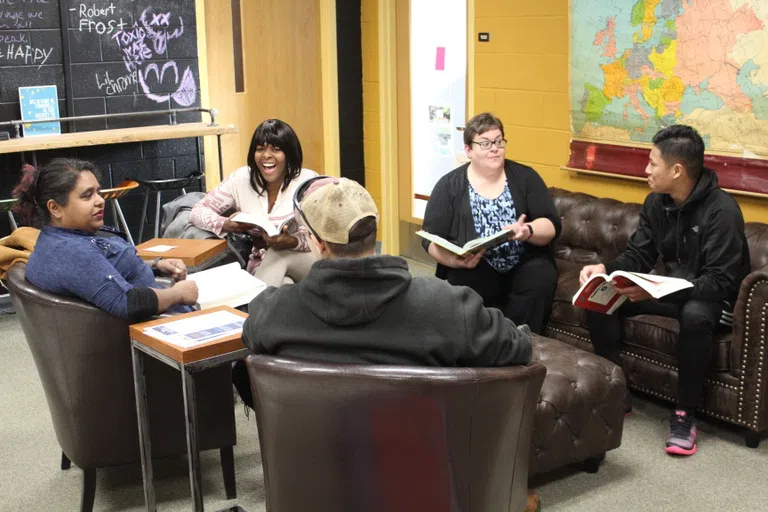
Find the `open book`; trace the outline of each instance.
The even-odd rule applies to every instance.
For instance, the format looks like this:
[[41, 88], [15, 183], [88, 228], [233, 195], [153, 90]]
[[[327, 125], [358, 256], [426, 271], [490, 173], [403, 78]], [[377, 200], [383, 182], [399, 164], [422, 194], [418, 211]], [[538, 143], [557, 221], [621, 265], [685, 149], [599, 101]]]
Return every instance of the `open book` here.
[[612, 314], [627, 298], [616, 291], [615, 283], [621, 288], [632, 286], [640, 286], [652, 296], [657, 299], [684, 289], [693, 287], [692, 283], [684, 279], [648, 274], [620, 271], [615, 271], [609, 275], [601, 274], [594, 274], [585, 282], [574, 296], [572, 302], [574, 306], [595, 311], [606, 314]]
[[188, 275], [187, 279], [193, 281], [197, 284], [199, 293], [198, 300], [201, 310], [224, 305], [232, 307], [237, 307], [248, 303], [266, 288], [266, 284], [240, 267], [239, 263], [235, 262]]
[[511, 229], [505, 229], [488, 236], [475, 239], [468, 242], [461, 247], [437, 235], [431, 234], [422, 230], [416, 232], [417, 235], [436, 244], [437, 245], [454, 253], [460, 256], [464, 256], [468, 254], [475, 253], [483, 249], [488, 249], [506, 242]]
[[253, 215], [245, 212], [240, 212], [230, 219], [235, 222], [251, 225], [263, 231], [269, 236], [275, 236], [281, 232], [284, 226], [294, 219], [293, 214], [277, 226], [274, 223], [260, 219]]

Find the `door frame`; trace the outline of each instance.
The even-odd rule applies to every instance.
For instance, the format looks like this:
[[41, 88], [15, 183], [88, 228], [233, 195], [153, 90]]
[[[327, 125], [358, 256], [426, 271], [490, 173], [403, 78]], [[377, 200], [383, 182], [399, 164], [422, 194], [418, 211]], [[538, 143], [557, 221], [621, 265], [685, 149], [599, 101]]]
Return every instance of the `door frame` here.
[[[410, 47], [409, 43], [410, 21], [410, 0], [378, 0], [378, 39], [380, 124], [380, 150], [382, 209], [386, 214], [381, 220], [383, 250], [390, 254], [400, 254], [400, 221], [421, 225], [423, 220], [411, 216], [413, 195], [410, 142]], [[475, 102], [474, 67], [475, 41], [474, 29], [475, 21], [475, 0], [467, 0], [467, 65], [466, 88], [466, 114], [468, 119], [474, 115]]]

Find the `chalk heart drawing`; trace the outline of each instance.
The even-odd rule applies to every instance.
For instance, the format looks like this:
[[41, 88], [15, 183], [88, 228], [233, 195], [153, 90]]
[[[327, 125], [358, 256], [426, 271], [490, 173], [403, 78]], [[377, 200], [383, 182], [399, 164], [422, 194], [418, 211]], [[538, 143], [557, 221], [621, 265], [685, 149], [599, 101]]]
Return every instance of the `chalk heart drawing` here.
[[[190, 67], [186, 68], [180, 81], [178, 67], [174, 61], [167, 61], [160, 69], [156, 63], [151, 63], [145, 66], [138, 74], [139, 82], [140, 86], [146, 97], [159, 103], [164, 102], [171, 98], [180, 105], [187, 107], [194, 103], [196, 96], [196, 83]], [[177, 88], [173, 93], [161, 93], [153, 92], [153, 86], [156, 86], [154, 90], [165, 89], [164, 85], [166, 77], [166, 71], [172, 72], [171, 78], [172, 80], [171, 85]]]

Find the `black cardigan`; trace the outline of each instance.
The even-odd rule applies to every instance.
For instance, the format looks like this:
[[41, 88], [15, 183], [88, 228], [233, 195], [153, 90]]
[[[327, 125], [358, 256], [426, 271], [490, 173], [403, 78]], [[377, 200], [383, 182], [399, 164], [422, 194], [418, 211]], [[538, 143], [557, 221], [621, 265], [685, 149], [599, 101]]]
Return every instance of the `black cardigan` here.
[[[423, 225], [425, 231], [442, 237], [460, 246], [478, 237], [475, 229], [473, 216], [470, 205], [467, 174], [468, 163], [453, 170], [441, 178], [434, 187], [427, 205]], [[557, 239], [561, 231], [561, 221], [550, 193], [542, 179], [534, 169], [510, 160], [505, 160], [505, 171], [508, 185], [518, 217], [524, 213], [528, 222], [543, 217], [549, 219], [554, 225]], [[526, 247], [524, 258], [539, 256], [552, 257], [551, 244], [541, 247], [530, 244]], [[439, 263], [435, 275], [440, 278], [445, 278], [448, 269]], [[426, 251], [431, 242], [423, 239], [422, 244]]]

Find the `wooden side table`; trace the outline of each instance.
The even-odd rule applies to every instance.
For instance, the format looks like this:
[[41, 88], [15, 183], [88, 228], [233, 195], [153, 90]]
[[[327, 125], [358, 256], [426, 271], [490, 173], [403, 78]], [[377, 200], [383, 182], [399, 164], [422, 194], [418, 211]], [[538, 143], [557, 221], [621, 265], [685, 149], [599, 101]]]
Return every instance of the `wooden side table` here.
[[[186, 239], [164, 238], [154, 238], [141, 244], [136, 247], [139, 256], [146, 261], [150, 261], [156, 258], [177, 258], [183, 260], [190, 274], [211, 267], [220, 262], [228, 255], [226, 239]], [[150, 249], [161, 246], [174, 247], [165, 251], [159, 252]]]
[[[248, 350], [243, 346], [241, 329], [227, 334], [226, 328], [214, 327], [202, 328], [189, 337], [204, 340], [199, 343], [192, 341], [183, 345], [167, 341], [147, 332], [149, 328], [164, 326], [162, 330], [166, 335], [173, 331], [175, 322], [186, 320], [205, 322], [205, 318], [220, 312], [226, 312], [231, 325], [241, 319], [247, 318], [247, 314], [226, 306], [203, 310], [132, 325], [129, 329], [131, 340], [141, 459], [146, 509], [150, 512], [156, 512], [147, 396], [143, 357], [152, 357], [180, 371], [186, 422], [186, 429], [190, 484], [194, 511], [203, 512], [204, 508], [198, 439], [198, 426], [197, 405], [194, 378], [195, 373], [218, 365], [227, 364], [247, 356]], [[235, 512], [248, 512], [236, 503], [223, 510]], [[223, 335], [212, 338], [217, 328], [222, 329]]]

